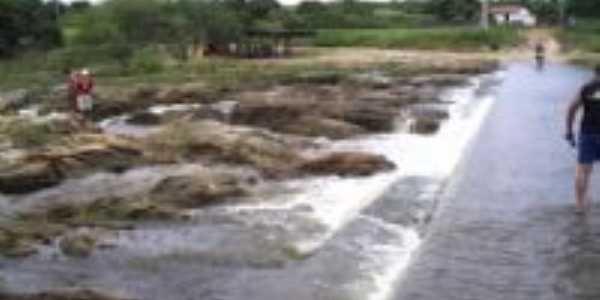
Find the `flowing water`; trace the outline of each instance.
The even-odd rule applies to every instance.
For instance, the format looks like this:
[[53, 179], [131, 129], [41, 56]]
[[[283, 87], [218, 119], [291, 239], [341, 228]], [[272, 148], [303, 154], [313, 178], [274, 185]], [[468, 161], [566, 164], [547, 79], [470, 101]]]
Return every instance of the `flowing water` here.
[[[263, 300], [298, 299], [341, 300], [388, 299], [400, 290], [409, 300], [414, 295], [411, 282], [434, 293], [436, 271], [429, 277], [413, 277], [413, 273], [422, 274], [418, 264], [411, 264], [414, 253], [420, 253], [416, 261], [428, 261], [426, 249], [435, 248], [435, 230], [429, 231], [428, 227], [440, 196], [493, 105], [503, 107], [496, 98], [512, 91], [516, 80], [512, 76], [528, 76], [540, 81], [556, 72], [552, 69], [545, 74], [534, 73], [529, 67], [516, 65], [500, 72], [475, 78], [466, 86], [449, 90], [441, 96], [450, 110], [450, 117], [439, 133], [431, 136], [411, 135], [400, 129], [395, 133], [371, 136], [328, 144], [332, 150], [363, 150], [383, 154], [399, 166], [398, 171], [360, 179], [330, 177], [261, 184], [261, 189], [251, 201], [193, 211], [190, 219], [183, 222], [142, 223], [133, 230], [100, 232], [103, 242], [112, 245], [109, 249], [98, 251], [85, 260], [65, 257], [52, 245], [45, 247], [40, 255], [18, 261], [8, 260], [0, 261], [2, 284], [17, 291], [30, 291], [66, 287], [89, 287], [119, 291], [143, 299], [206, 299], [233, 300], [250, 299]], [[37, 193], [25, 199], [7, 199], [8, 203], [33, 202], [37, 199], [61, 199], [61, 192], [76, 198], [78, 191], [84, 191], [95, 182], [94, 191], [108, 190], [114, 193], [128, 193], [128, 187], [141, 189], [166, 175], [191, 172], [199, 166], [183, 166], [170, 169], [151, 168], [131, 171], [121, 175], [103, 175], [71, 181], [57, 188]], [[559, 68], [561, 76], [566, 76], [563, 90], [573, 90], [567, 84], [585, 76], [579, 71]], [[495, 179], [493, 169], [484, 168], [479, 175], [478, 180]], [[496, 161], [502, 162], [511, 151], [489, 153]], [[520, 112], [515, 106], [511, 120], [518, 119], [533, 112]], [[443, 228], [444, 214], [440, 213], [442, 221], [434, 220], [434, 228]], [[118, 126], [121, 121], [117, 120], [105, 126]], [[505, 183], [517, 175], [513, 174], [503, 179]], [[508, 74], [508, 80], [497, 87]], [[547, 125], [549, 120], [536, 120]], [[536, 129], [537, 123], [525, 130]], [[433, 296], [426, 299], [447, 299]], [[570, 79], [571, 72], [579, 77]], [[509, 99], [521, 105], [530, 105]], [[404, 282], [409, 286], [398, 288]], [[444, 257], [436, 261], [443, 264]], [[539, 134], [552, 131], [548, 128]]]
[[[394, 300], [487, 299], [536, 300], [600, 299], [600, 239], [600, 221], [597, 210], [586, 218], [575, 216], [572, 188], [575, 158], [575, 153], [562, 138], [565, 107], [591, 74], [584, 70], [564, 65], [549, 65], [541, 72], [535, 71], [531, 65], [516, 63], [506, 69], [506, 79], [499, 88], [496, 101], [473, 146], [446, 192], [422, 245], [407, 271], [405, 280], [397, 283]], [[597, 198], [600, 186], [596, 185], [591, 192], [592, 198]]]

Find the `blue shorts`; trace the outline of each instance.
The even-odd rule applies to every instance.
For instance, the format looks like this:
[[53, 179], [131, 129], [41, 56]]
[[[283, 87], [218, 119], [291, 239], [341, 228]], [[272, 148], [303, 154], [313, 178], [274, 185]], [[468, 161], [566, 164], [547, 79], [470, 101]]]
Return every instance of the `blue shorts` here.
[[580, 134], [579, 138], [578, 149], [578, 164], [592, 164], [595, 162], [600, 161], [600, 134]]

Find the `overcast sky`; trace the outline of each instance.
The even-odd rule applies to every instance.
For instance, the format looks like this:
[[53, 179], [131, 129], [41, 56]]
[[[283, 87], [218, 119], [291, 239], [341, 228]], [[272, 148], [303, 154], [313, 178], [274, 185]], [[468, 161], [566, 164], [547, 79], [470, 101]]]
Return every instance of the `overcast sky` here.
[[[291, 5], [296, 4], [302, 0], [277, 0], [281, 3], [285, 5]], [[69, 3], [77, 0], [61, 0], [62, 2]], [[96, 3], [101, 1], [103, 0], [87, 0], [94, 3]], [[370, 1], [387, 1], [385, 0], [367, 0]], [[324, 0], [327, 1], [332, 1], [330, 0]]]

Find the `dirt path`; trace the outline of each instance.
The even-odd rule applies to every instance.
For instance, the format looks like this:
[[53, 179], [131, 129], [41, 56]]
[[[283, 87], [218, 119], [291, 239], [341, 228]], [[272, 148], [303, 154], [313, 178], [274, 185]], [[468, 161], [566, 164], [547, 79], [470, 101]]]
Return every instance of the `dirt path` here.
[[564, 59], [564, 57], [561, 51], [561, 45], [555, 37], [552, 29], [544, 28], [539, 29], [534, 29], [528, 30], [525, 36], [526, 38], [524, 43], [511, 51], [511, 57], [513, 54], [515, 58], [526, 56], [531, 58], [536, 44], [541, 43], [543, 44], [546, 50], [546, 55], [549, 60], [560, 61]]
[[561, 45], [555, 37], [552, 29], [546, 28], [528, 30], [525, 34], [525, 40], [521, 45], [505, 51], [493, 52], [484, 51], [478, 52], [436, 51], [396, 49], [352, 48], [307, 48], [299, 50], [299, 57], [287, 60], [275, 60], [271, 62], [278, 64], [280, 63], [289, 64], [320, 63], [341, 66], [356, 66], [380, 63], [407, 63], [413, 65], [438, 65], [459, 64], [478, 59], [496, 59], [509, 62], [533, 59], [535, 43], [542, 42], [545, 46], [548, 59], [552, 61], [565, 61], [565, 56], [561, 51]]

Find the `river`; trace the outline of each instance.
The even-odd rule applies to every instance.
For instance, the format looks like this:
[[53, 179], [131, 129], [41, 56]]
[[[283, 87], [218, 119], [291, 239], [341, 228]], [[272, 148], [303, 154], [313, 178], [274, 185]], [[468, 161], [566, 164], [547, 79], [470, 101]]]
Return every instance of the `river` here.
[[[573, 216], [570, 186], [574, 154], [561, 139], [562, 112], [566, 102], [589, 75], [585, 70], [553, 64], [540, 73], [529, 63], [512, 63], [496, 73], [473, 78], [468, 85], [448, 90], [441, 96], [450, 109], [450, 117], [437, 134], [430, 136], [410, 135], [400, 126], [397, 132], [332, 143], [327, 146], [335, 150], [363, 150], [383, 154], [399, 166], [398, 170], [364, 179], [330, 177], [286, 181], [275, 185], [268, 185], [251, 201], [239, 204], [213, 207], [192, 212], [192, 219], [184, 222], [151, 222], [140, 224], [134, 229], [108, 233], [102, 238], [112, 246], [84, 259], [64, 257], [54, 244], [45, 247], [40, 254], [24, 260], [0, 260], [1, 283], [13, 290], [31, 292], [47, 289], [70, 287], [87, 287], [115, 291], [141, 299], [270, 300], [505, 299], [594, 299], [595, 255], [593, 217], [586, 221]], [[157, 180], [161, 172], [194, 172], [194, 166], [183, 166], [174, 170], [149, 168], [134, 170], [117, 176], [98, 174], [29, 197], [49, 197], [67, 191], [71, 198], [88, 191], [82, 187], [94, 185], [93, 191], [128, 189]]]

